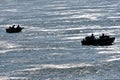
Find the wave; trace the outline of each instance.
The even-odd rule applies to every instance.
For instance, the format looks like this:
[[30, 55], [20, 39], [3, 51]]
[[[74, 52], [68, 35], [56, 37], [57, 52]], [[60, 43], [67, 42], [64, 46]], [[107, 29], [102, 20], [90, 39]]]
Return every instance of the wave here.
[[[93, 64], [88, 64], [84, 63], [78, 64], [64, 64], [60, 65], [50, 64], [37, 65], [33, 65], [29, 66], [30, 68], [22, 70], [12, 71], [14, 72], [10, 73], [12, 75], [10, 76], [15, 75], [22, 77], [28, 76], [26, 77], [29, 79], [30, 79], [34, 77], [34, 78], [36, 77], [40, 77], [41, 79], [42, 80], [48, 79], [49, 77], [49, 80], [53, 80], [56, 79], [61, 80], [61, 79], [65, 80], [69, 78], [71, 80], [75, 79], [82, 80], [86, 79], [95, 80], [99, 77], [99, 79], [107, 79], [112, 78], [116, 79], [117, 77], [119, 80], [119, 74], [116, 73], [119, 73], [119, 61], [115, 63], [107, 62], [109, 63]], [[110, 72], [113, 73], [113, 74], [110, 74]], [[115, 74], [114, 73], [118, 75], [112, 75]], [[29, 76], [30, 75], [32, 76]]]

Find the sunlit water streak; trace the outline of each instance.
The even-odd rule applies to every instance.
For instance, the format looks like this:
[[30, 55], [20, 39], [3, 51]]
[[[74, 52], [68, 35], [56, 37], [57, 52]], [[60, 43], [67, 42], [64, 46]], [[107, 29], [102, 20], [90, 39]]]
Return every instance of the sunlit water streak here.
[[[62, 1], [60, 0], [2, 0], [0, 3], [0, 79], [5, 80], [11, 80], [9, 79], [16, 80], [95, 80], [116, 79], [120, 79], [120, 40], [119, 30], [120, 26], [120, 14], [119, 10], [120, 6], [120, 0], [112, 0], [114, 1], [106, 0], [67, 0]], [[97, 38], [103, 33], [107, 34], [111, 36], [115, 36], [115, 42], [110, 46], [82, 46], [80, 41], [86, 36], [90, 36], [93, 32]], [[14, 24], [19, 24], [25, 28], [21, 33], [9, 34], [5, 32], [5, 28]]]

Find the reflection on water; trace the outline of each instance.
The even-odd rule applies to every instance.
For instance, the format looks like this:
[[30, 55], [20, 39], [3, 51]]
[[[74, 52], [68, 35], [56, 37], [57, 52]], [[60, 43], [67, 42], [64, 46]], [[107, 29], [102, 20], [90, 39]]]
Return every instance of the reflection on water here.
[[[66, 0], [62, 1], [58, 0], [33, 0], [35, 1], [29, 0], [2, 0], [0, 3], [0, 60], [0, 78], [3, 80], [10, 80], [8, 79], [17, 80], [39, 80], [37, 79], [46, 80], [90, 80], [119, 79], [120, 74], [119, 70], [120, 52], [119, 43], [120, 45], [119, 30], [120, 22], [119, 18], [120, 14], [119, 11], [119, 7], [120, 1], [118, 0], [109, 1], [107, 0], [74, 0], [76, 1], [70, 0]], [[110, 46], [82, 46], [80, 41], [86, 36], [90, 36], [93, 32], [97, 37], [103, 33], [112, 36], [116, 37], [114, 44]], [[25, 28], [21, 33], [9, 34], [5, 32], [5, 28], [9, 26], [14, 25], [12, 24], [20, 25]]]

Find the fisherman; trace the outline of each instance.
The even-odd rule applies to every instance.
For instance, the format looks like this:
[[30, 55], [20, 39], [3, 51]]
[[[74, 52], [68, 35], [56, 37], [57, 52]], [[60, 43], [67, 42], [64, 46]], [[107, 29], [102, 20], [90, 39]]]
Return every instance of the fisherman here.
[[18, 25], [17, 28], [18, 30], [20, 27], [20, 25]]
[[13, 24], [12, 29], [14, 29], [15, 25], [14, 26]]
[[103, 32], [102, 37], [105, 37], [104, 33]]
[[95, 37], [93, 33], [92, 32], [91, 39], [95, 39]]
[[100, 35], [100, 39], [104, 39], [105, 37], [104, 32], [101, 37]]
[[10, 29], [13, 27], [9, 26], [9, 30]]

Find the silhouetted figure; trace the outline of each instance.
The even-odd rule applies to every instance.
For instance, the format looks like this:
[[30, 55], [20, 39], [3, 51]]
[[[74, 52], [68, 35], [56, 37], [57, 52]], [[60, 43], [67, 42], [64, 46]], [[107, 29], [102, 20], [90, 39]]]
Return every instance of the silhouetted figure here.
[[20, 25], [18, 25], [17, 28], [18, 30], [20, 27]]
[[100, 35], [100, 39], [108, 39], [109, 37], [110, 36], [104, 35], [104, 32], [101, 37]]
[[93, 33], [91, 36], [92, 39], [95, 39], [95, 37]]
[[102, 37], [103, 39], [105, 36], [103, 32]]
[[103, 32], [102, 36], [99, 36], [100, 39], [104, 39], [105, 36]]
[[15, 25], [14, 26], [13, 24], [12, 29], [14, 29]]
[[104, 33], [103, 32], [102, 37], [104, 37]]
[[9, 26], [9, 30], [10, 29], [13, 27]]

